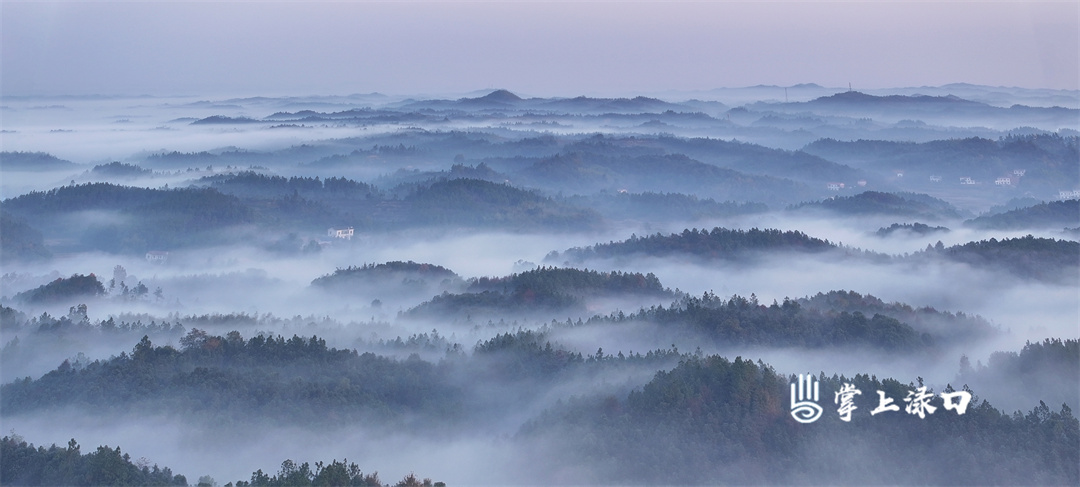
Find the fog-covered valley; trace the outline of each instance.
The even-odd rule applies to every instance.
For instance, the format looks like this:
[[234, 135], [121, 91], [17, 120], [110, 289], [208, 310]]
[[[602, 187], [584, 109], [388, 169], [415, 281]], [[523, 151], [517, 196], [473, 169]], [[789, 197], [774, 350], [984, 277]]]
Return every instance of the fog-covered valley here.
[[[255, 473], [295, 475], [281, 464], [346, 460], [390, 483], [411, 474], [450, 484], [821, 484], [828, 457], [850, 454], [829, 484], [1078, 483], [1080, 435], [1073, 409], [1080, 399], [1080, 92], [961, 85], [866, 91], [799, 85], [660, 94], [630, 98], [537, 97], [500, 90], [432, 97], [369, 95], [292, 97], [4, 97], [0, 165], [0, 330], [5, 482], [32, 483], [31, 477], [7, 477], [17, 437], [35, 445], [120, 446], [137, 466], [164, 465], [193, 485], [200, 479], [261, 485]], [[922, 418], [904, 410], [903, 395], [925, 385], [932, 392], [969, 391], [974, 398], [963, 416], [934, 398], [938, 412]], [[824, 413], [816, 425], [793, 418], [795, 374], [819, 376]], [[833, 393], [848, 382], [862, 389], [851, 423], [838, 419]], [[900, 410], [873, 416], [878, 390], [890, 393]]]

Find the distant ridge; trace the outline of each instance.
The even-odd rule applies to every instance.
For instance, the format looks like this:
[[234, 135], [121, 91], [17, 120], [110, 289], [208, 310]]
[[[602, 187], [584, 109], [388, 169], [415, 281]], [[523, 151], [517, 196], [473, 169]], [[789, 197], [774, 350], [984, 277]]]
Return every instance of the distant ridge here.
[[482, 108], [494, 108], [509, 107], [524, 101], [519, 96], [505, 89], [498, 89], [481, 97], [475, 98], [460, 98], [456, 103], [460, 105]]
[[42, 152], [16, 152], [4, 151], [0, 153], [0, 169], [9, 170], [26, 171], [64, 170], [81, 168], [82, 166], [67, 160], [60, 159], [50, 154]]
[[475, 99], [478, 100], [507, 103], [522, 101], [522, 98], [507, 90], [503, 89], [498, 89], [482, 97]]
[[877, 96], [855, 91], [848, 91], [818, 98], [806, 103], [819, 105], [854, 104], [885, 104], [894, 105], [898, 104], [941, 105], [950, 105], [987, 106], [983, 103], [968, 100], [952, 95], [938, 96], [916, 95], [897, 95]]

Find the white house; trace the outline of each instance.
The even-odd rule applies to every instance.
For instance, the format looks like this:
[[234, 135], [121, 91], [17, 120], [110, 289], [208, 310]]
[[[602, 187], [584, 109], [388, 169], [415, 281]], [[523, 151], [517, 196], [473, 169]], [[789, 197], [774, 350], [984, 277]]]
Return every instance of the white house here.
[[354, 228], [352, 227], [342, 228], [340, 229], [332, 227], [328, 229], [327, 236], [330, 237], [351, 240], [354, 234]]
[[846, 184], [842, 183], [830, 182], [831, 183], [827, 183], [827, 188], [828, 190], [837, 191], [844, 188]]
[[145, 254], [145, 258], [149, 263], [156, 264], [162, 264], [166, 262], [168, 258], [169, 253], [164, 251], [150, 251]]

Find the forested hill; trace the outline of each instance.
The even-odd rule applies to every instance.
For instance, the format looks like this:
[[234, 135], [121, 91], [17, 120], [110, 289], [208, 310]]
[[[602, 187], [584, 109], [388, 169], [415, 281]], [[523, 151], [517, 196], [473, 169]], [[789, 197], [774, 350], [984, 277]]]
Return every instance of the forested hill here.
[[200, 179], [196, 184], [207, 184], [224, 193], [246, 198], [274, 199], [295, 194], [312, 200], [359, 199], [380, 198], [380, 192], [371, 185], [346, 178], [332, 177], [322, 180], [317, 177], [287, 177], [260, 174], [253, 171], [244, 171], [236, 174], [231, 173], [205, 177]]
[[991, 353], [984, 365], [980, 359], [974, 363], [966, 356], [962, 356], [956, 382], [966, 384], [996, 398], [995, 402], [1005, 411], [1014, 411], [1027, 408], [1027, 398], [1039, 398], [1049, 404], [1069, 403], [1074, 405], [1080, 398], [1080, 343], [1078, 339], [1052, 339], [1048, 338], [1041, 341], [1027, 342], [1020, 351], [998, 351]]
[[941, 226], [936, 226], [932, 227], [922, 223], [917, 222], [910, 224], [906, 224], [894, 223], [888, 227], [879, 228], [875, 233], [879, 237], [887, 237], [896, 233], [904, 233], [922, 236], [940, 232], [944, 233], [948, 233], [951, 229]]
[[927, 331], [925, 327], [918, 329], [885, 313], [873, 313], [870, 317], [859, 311], [826, 311], [801, 305], [798, 301], [785, 298], [784, 302], [767, 305], [758, 302], [756, 297], [747, 298], [736, 296], [724, 299], [709, 292], [700, 297], [685, 297], [668, 307], [655, 306], [630, 314], [619, 313], [604, 317], [594, 317], [586, 322], [585, 326], [642, 322], [660, 325], [666, 333], [706, 340], [718, 346], [743, 345], [756, 345], [769, 347], [836, 348], [855, 345], [884, 351], [905, 353], [931, 350], [938, 338]]
[[[534, 415], [506, 445], [545, 459], [526, 475], [543, 482], [572, 479], [583, 484], [601, 483], [816, 483], [822, 479], [849, 484], [1005, 483], [1074, 484], [1080, 481], [1080, 428], [1069, 404], [1051, 407], [1033, 396], [1027, 413], [1003, 414], [974, 392], [963, 413], [945, 407], [939, 390], [860, 374], [852, 377], [818, 375], [823, 415], [813, 424], [796, 423], [791, 414], [789, 385], [796, 382], [759, 361], [687, 354], [671, 369], [664, 367], [648, 382], [628, 393], [588, 395], [551, 405], [544, 414]], [[330, 427], [373, 419], [389, 433], [443, 431], [440, 426], [483, 423], [525, 397], [546, 394], [559, 377], [666, 359], [667, 354], [628, 356], [597, 353], [588, 357], [554, 346], [532, 330], [500, 335], [476, 345], [471, 357], [449, 352], [438, 364], [414, 358], [399, 360], [329, 348], [321, 338], [258, 336], [245, 340], [236, 331], [217, 337], [193, 328], [180, 342], [181, 348], [155, 346], [145, 337], [132, 351], [105, 361], [65, 363], [38, 379], [21, 379], [0, 387], [0, 408], [13, 414], [71, 406], [125, 416], [138, 409], [164, 414], [193, 413], [210, 424], [259, 427], [267, 420], [305, 420], [308, 425]], [[743, 331], [764, 326], [737, 313], [761, 313], [780, 320], [806, 313], [793, 301], [767, 308], [742, 299], [707, 299], [700, 306], [743, 309], [709, 317], [708, 323], [744, 323]], [[858, 388], [850, 423], [841, 420], [831, 400], [844, 382]], [[869, 329], [850, 326], [859, 321], [858, 313], [841, 313], [821, 330], [857, 336]], [[904, 409], [914, 393], [925, 393], [932, 410]], [[871, 414], [879, 404], [878, 391], [894, 400], [897, 410]], [[894, 326], [879, 326], [883, 337], [903, 338]], [[877, 326], [892, 321], [876, 317], [860, 321]], [[799, 336], [799, 328], [783, 330], [783, 336]], [[1047, 364], [1065, 359], [1039, 354]]]
[[[120, 447], [112, 448], [104, 444], [91, 452], [83, 454], [81, 446], [72, 438], [64, 448], [54, 444], [47, 448], [43, 446], [36, 447], [17, 435], [0, 438], [0, 457], [5, 460], [0, 466], [0, 483], [27, 487], [46, 486], [94, 487], [111, 485], [138, 486], [188, 486], [187, 476], [174, 474], [170, 468], [144, 465], [138, 460], [133, 462], [130, 454], [123, 453]], [[275, 475], [266, 474], [260, 469], [253, 472], [249, 480], [238, 480], [235, 487], [331, 486], [384, 487], [377, 472], [365, 474], [356, 463], [334, 460], [328, 464], [317, 462], [314, 471], [308, 462], [298, 464], [290, 459], [282, 462], [280, 469]], [[420, 480], [411, 473], [395, 485], [403, 487], [445, 487], [444, 482], [433, 482], [429, 479]], [[217, 485], [211, 476], [200, 476], [197, 486], [210, 486]], [[227, 482], [226, 487], [232, 487], [234, 482]]]
[[672, 153], [684, 154], [695, 159], [752, 174], [760, 174], [819, 182], [856, 180], [866, 175], [844, 164], [839, 164], [802, 151], [785, 151], [742, 142], [705, 138], [682, 138], [662, 135], [654, 139], [643, 138], [642, 143], [657, 145]]
[[932, 307], [916, 307], [903, 303], [887, 303], [874, 296], [853, 291], [831, 291], [800, 299], [797, 302], [804, 308], [821, 311], [828, 314], [851, 313], [860, 313], [870, 316], [881, 314], [909, 324], [921, 332], [926, 332], [940, 342], [968, 343], [996, 335], [1002, 331], [983, 317], [959, 312], [940, 311]]
[[376, 290], [388, 294], [403, 292], [428, 292], [428, 296], [445, 291], [459, 290], [465, 287], [465, 281], [451, 270], [435, 264], [395, 261], [377, 264], [367, 264], [336, 269], [333, 273], [314, 279], [311, 284], [315, 288], [346, 294], [350, 294]]
[[33, 486], [95, 486], [116, 485], [139, 486], [189, 486], [185, 475], [174, 475], [170, 468], [142, 466], [133, 463], [130, 455], [123, 453], [119, 447], [113, 449], [104, 445], [89, 453], [83, 454], [80, 445], [73, 439], [63, 448], [54, 444], [48, 448], [41, 446], [36, 448], [16, 435], [0, 438], [0, 457], [3, 461], [0, 465], [0, 482], [4, 485]]
[[[129, 353], [103, 361], [72, 364], [66, 361], [57, 369], [36, 380], [16, 380], [1, 387], [0, 404], [7, 415], [49, 406], [91, 407], [103, 414], [136, 410], [184, 413], [203, 411], [212, 403], [218, 418], [261, 417], [318, 424], [333, 420], [372, 418], [389, 423], [408, 414], [425, 412], [451, 424], [458, 415], [453, 406], [460, 401], [460, 391], [448, 385], [443, 370], [420, 360], [400, 361], [367, 353], [328, 348], [324, 339], [257, 335], [245, 341], [238, 332], [216, 337], [194, 328], [180, 341], [182, 349], [154, 346], [146, 337]], [[110, 398], [125, 397], [120, 403]]]
[[617, 295], [622, 293], [663, 295], [668, 293], [654, 274], [649, 274], [614, 272], [601, 272], [571, 268], [539, 267], [535, 269], [498, 278], [483, 277], [471, 280], [468, 291], [479, 292], [485, 291], [514, 292], [521, 290], [544, 293], [554, 292], [592, 294], [608, 294]]
[[812, 237], [798, 231], [783, 231], [772, 229], [758, 229], [742, 230], [717, 227], [710, 230], [687, 229], [680, 233], [665, 235], [658, 234], [641, 237], [634, 235], [628, 240], [595, 245], [583, 248], [571, 248], [561, 253], [552, 251], [544, 260], [548, 262], [560, 262], [581, 263], [596, 259], [607, 259], [640, 256], [660, 257], [675, 256], [692, 256], [707, 259], [737, 260], [747, 257], [754, 253], [784, 251], [810, 253], [822, 253], [838, 247], [828, 241]]
[[3, 201], [4, 210], [18, 214], [40, 216], [80, 210], [101, 209], [123, 209], [160, 202], [164, 197], [165, 191], [106, 183], [87, 183], [78, 185], [63, 186], [46, 191], [35, 191]]
[[628, 193], [603, 193], [586, 196], [574, 196], [567, 199], [570, 203], [596, 210], [606, 218], [619, 220], [658, 221], [695, 221], [712, 218], [727, 217], [738, 215], [766, 213], [769, 208], [765, 204], [748, 202], [738, 203], [732, 201], [718, 202], [710, 198], [699, 198], [692, 195], [677, 193], [658, 193], [652, 192]]
[[552, 230], [559, 231], [596, 229], [601, 225], [601, 216], [594, 211], [575, 207], [555, 201], [538, 193], [517, 188], [508, 184], [501, 184], [475, 179], [451, 179], [438, 181], [418, 189], [403, 199], [409, 208], [408, 219], [414, 223], [427, 224], [443, 224], [507, 228], [517, 230]]
[[458, 316], [470, 314], [516, 314], [543, 311], [584, 311], [586, 303], [591, 299], [600, 297], [629, 299], [648, 298], [674, 298], [674, 293], [664, 288], [657, 277], [651, 273], [644, 275], [639, 273], [603, 272], [570, 268], [542, 267], [536, 269], [497, 278], [481, 278], [471, 279], [466, 292], [455, 294], [444, 293], [410, 310], [408, 316]]
[[625, 190], [631, 192], [674, 192], [694, 194], [719, 194], [734, 201], [778, 201], [786, 203], [814, 197], [821, 193], [802, 183], [769, 175], [751, 174], [695, 160], [681, 154], [659, 154], [647, 153], [639, 155], [618, 154], [627, 150], [614, 149], [604, 153], [581, 150], [560, 153], [550, 157], [539, 159], [513, 175], [531, 186], [584, 194], [596, 192]]
[[1028, 207], [1016, 209], [1005, 212], [987, 216], [982, 216], [966, 221], [965, 225], [973, 228], [1007, 230], [1047, 228], [1059, 229], [1080, 227], [1080, 200], [1075, 199], [1061, 201], [1045, 202]]
[[[780, 375], [767, 365], [737, 357], [733, 361], [717, 356], [688, 358], [673, 370], [658, 372], [652, 381], [625, 397], [600, 397], [577, 399], [551, 409], [524, 427], [519, 438], [537, 440], [534, 455], [547, 459], [544, 468], [554, 465], [564, 472], [591, 472], [592, 477], [574, 479], [581, 483], [722, 484], [961, 485], [1073, 485], [1080, 481], [1080, 427], [1068, 405], [1051, 408], [1042, 402], [1027, 414], [1005, 415], [975, 394], [962, 414], [944, 407], [940, 392], [954, 392], [951, 386], [942, 391], [865, 375], [818, 377], [823, 414], [815, 423], [802, 424], [792, 421], [789, 386], [798, 379]], [[846, 382], [860, 392], [852, 396], [854, 407], [850, 423], [840, 420], [833, 398]], [[916, 415], [904, 408], [920, 390], [930, 397], [931, 414]], [[897, 410], [871, 414], [879, 404], [879, 393], [894, 401]]]
[[137, 165], [127, 164], [116, 161], [110, 163], [97, 165], [92, 168], [87, 174], [96, 178], [118, 178], [122, 179], [129, 178], [135, 178], [143, 176], [150, 176], [154, 174], [152, 170], [144, 169]]
[[14, 217], [5, 211], [0, 213], [0, 229], [0, 263], [11, 263], [21, 261], [37, 261], [50, 259], [52, 255], [45, 245], [42, 233], [31, 226], [26, 220]]
[[512, 185], [468, 178], [434, 178], [405, 185], [405, 189], [398, 188], [401, 198], [389, 195], [369, 184], [345, 178], [332, 177], [321, 180], [317, 178], [269, 176], [252, 172], [204, 177], [200, 182], [226, 193], [236, 195], [254, 207], [258, 207], [268, 221], [292, 222], [299, 224], [317, 222], [323, 226], [340, 226], [347, 225], [366, 230], [379, 230], [432, 225], [479, 227], [495, 227], [516, 230], [578, 230], [594, 228], [601, 224], [601, 216], [590, 210], [569, 205]]
[[941, 250], [932, 249], [912, 255], [912, 259], [920, 259], [942, 257], [986, 270], [1003, 270], [1022, 277], [1048, 281], [1070, 282], [1074, 283], [1080, 280], [1080, 242], [1036, 237], [1030, 235], [1020, 238], [990, 239], [952, 246]]
[[208, 228], [216, 228], [253, 221], [254, 212], [235, 197], [223, 194], [213, 189], [197, 188], [153, 189], [118, 185], [109, 183], [88, 183], [60, 187], [47, 191], [36, 191], [2, 201], [4, 211], [26, 218], [54, 218], [67, 214], [89, 210], [116, 210], [136, 219], [141, 224], [166, 224], [179, 225], [187, 231]]
[[[92, 409], [102, 416], [125, 416], [145, 411], [185, 417], [212, 425], [223, 421], [239, 427], [264, 425], [268, 421], [302, 421], [313, 428], [333, 427], [343, 423], [368, 422], [374, 431], [393, 434], [438, 427], [443, 432], [455, 427], [476, 428], [524, 401], [539, 399], [571, 374], [590, 374], [607, 369], [643, 364], [654, 369], [668, 366], [679, 357], [677, 352], [661, 351], [623, 355], [602, 361], [597, 357], [583, 358], [581, 354], [552, 343], [543, 333], [529, 331], [501, 334], [476, 344], [473, 355], [466, 355], [460, 344], [447, 345], [443, 361], [429, 362], [414, 354], [405, 360], [327, 347], [325, 340], [316, 336], [288, 338], [262, 334], [246, 339], [236, 330], [218, 336], [194, 327], [179, 340], [180, 348], [155, 346], [145, 335], [132, 351], [106, 360], [85, 361], [65, 360], [60, 366], [36, 379], [27, 377], [0, 386], [0, 407], [9, 415], [69, 407]], [[491, 388], [515, 388], [520, 393], [508, 396], [490, 395]]]
[[874, 191], [867, 191], [856, 195], [835, 197], [820, 201], [803, 203], [788, 209], [796, 211], [800, 210], [818, 208], [844, 215], [888, 215], [931, 220], [956, 219], [964, 217], [963, 213], [952, 205], [942, 200], [921, 194], [911, 193], [886, 193]]
[[36, 288], [19, 293], [14, 296], [15, 300], [31, 303], [68, 302], [78, 300], [84, 300], [105, 294], [105, 289], [103, 285], [94, 274], [85, 275], [75, 274], [68, 278], [58, 278], [51, 282], [42, 285]]
[[996, 140], [980, 138], [950, 139], [920, 143], [873, 140], [862, 140], [847, 142], [828, 139], [819, 140], [805, 147], [804, 151], [838, 162], [858, 167], [906, 171], [909, 176], [938, 175], [953, 181], [961, 177], [970, 177], [980, 181], [993, 181], [998, 177], [1012, 174], [1014, 170], [1023, 169], [1025, 173], [1018, 183], [1020, 187], [1038, 191], [1046, 190], [1055, 195], [1058, 190], [1075, 188], [1080, 182], [1080, 170], [1075, 162], [1080, 159], [1080, 137], [1054, 134], [1012, 135]]
[[[256, 221], [256, 212], [235, 197], [210, 189], [199, 188], [153, 189], [123, 186], [107, 183], [88, 183], [65, 186], [42, 192], [33, 192], [5, 200], [1, 203], [3, 211], [20, 218], [43, 223], [40, 229], [47, 238], [78, 239], [77, 245], [114, 252], [144, 252], [155, 249], [167, 249], [195, 245], [208, 245], [221, 242], [222, 235], [218, 231]], [[89, 228], [81, 235], [72, 233], [70, 226], [61, 224], [66, 216], [73, 216], [89, 210], [114, 211], [122, 218], [92, 220]]]
[[[353, 226], [359, 230], [382, 231], [425, 226], [496, 228], [520, 232], [592, 230], [604, 225], [599, 213], [508, 185], [470, 179], [455, 179], [424, 182], [401, 199], [385, 197], [370, 185], [343, 178], [313, 178], [264, 176], [251, 172], [210, 177], [199, 183], [211, 186], [168, 189], [152, 189], [104, 183], [88, 183], [32, 192], [0, 202], [6, 219], [40, 222], [41, 227], [28, 229], [15, 225], [9, 237], [20, 239], [11, 249], [43, 254], [34, 230], [40, 231], [45, 240], [55, 240], [77, 250], [92, 249], [120, 253], [137, 253], [234, 242], [272, 240], [273, 234], [299, 231], [311, 236], [324, 236], [326, 228]], [[66, 218], [77, 218], [88, 227], [79, 232], [72, 232]], [[96, 218], [80, 218], [88, 211], [97, 211]], [[264, 231], [258, 237], [250, 234], [255, 228]]]
[[50, 154], [42, 152], [16, 152], [4, 151], [0, 153], [0, 169], [7, 171], [38, 171], [61, 170], [78, 170], [81, 166], [72, 162], [58, 158]]

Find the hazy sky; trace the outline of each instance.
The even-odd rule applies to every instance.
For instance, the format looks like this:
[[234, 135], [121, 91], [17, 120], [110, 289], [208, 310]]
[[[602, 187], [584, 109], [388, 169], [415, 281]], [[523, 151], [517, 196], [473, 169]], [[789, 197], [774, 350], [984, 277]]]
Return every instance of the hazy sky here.
[[283, 95], [370, 93], [407, 94], [455, 93], [498, 87], [529, 95], [619, 95], [771, 84], [815, 83], [836, 87], [875, 88], [937, 85], [956, 82], [1035, 88], [1079, 88], [1080, 7], [1077, 2], [634, 2], [532, 2], [337, 2], [327, 3], [249, 2], [240, 3], [80, 2], [51, 3], [2, 1], [2, 95], [36, 94]]

